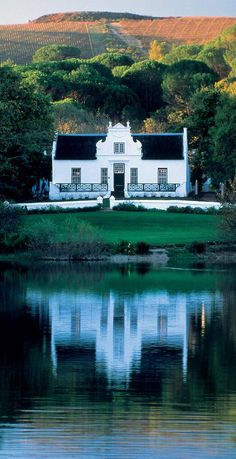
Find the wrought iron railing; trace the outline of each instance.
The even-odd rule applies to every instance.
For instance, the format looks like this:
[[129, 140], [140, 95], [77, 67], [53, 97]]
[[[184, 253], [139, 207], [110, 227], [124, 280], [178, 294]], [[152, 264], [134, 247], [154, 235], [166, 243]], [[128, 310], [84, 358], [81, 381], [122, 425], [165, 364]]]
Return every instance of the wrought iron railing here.
[[82, 183], [78, 184], [74, 183], [61, 183], [60, 182], [59, 187], [60, 192], [105, 192], [109, 189], [107, 184], [95, 183]]
[[175, 192], [177, 188], [181, 184], [176, 184], [168, 183], [164, 184], [152, 183], [143, 183], [133, 184], [129, 183], [128, 186], [128, 191], [137, 192]]

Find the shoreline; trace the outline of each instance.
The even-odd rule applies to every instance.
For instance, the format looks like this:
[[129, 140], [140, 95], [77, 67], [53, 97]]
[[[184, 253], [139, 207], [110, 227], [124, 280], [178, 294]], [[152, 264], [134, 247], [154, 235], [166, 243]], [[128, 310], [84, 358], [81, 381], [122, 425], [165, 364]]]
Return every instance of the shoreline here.
[[107, 263], [116, 265], [129, 264], [148, 264], [154, 267], [169, 267], [168, 264], [179, 266], [189, 264], [194, 264], [201, 263], [209, 267], [217, 265], [231, 266], [236, 264], [236, 243], [216, 243], [214, 244], [208, 243], [202, 253], [191, 252], [188, 244], [174, 245], [176, 246], [151, 247], [149, 253], [145, 254], [134, 254], [108, 253], [95, 257], [92, 256], [74, 257], [64, 255], [42, 255], [32, 251], [24, 252], [20, 252], [9, 254], [0, 254], [0, 263], [7, 262], [19, 264], [43, 262], [53, 263], [62, 262], [75, 263], [73, 262]]

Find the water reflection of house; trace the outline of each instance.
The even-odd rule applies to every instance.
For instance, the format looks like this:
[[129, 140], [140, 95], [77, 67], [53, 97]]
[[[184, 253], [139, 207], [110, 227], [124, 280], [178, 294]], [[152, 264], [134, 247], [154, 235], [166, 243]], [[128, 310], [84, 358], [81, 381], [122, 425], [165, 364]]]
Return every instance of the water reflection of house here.
[[[187, 372], [187, 362], [189, 339], [191, 333], [189, 329], [190, 317], [193, 313], [203, 314], [201, 295], [183, 293], [171, 294], [165, 291], [146, 292], [138, 295], [132, 295], [118, 294], [111, 291], [105, 295], [64, 292], [50, 294], [45, 302], [45, 294], [42, 300], [48, 309], [51, 326], [51, 352], [54, 371], [56, 375], [58, 363], [62, 355], [67, 358], [84, 355], [94, 360], [97, 375], [106, 376], [110, 386], [121, 387], [128, 387], [132, 372], [140, 370], [142, 355], [147, 355], [161, 359], [162, 366], [167, 364], [168, 359], [177, 359], [184, 379]], [[204, 316], [201, 317], [204, 328], [206, 323], [206, 317], [211, 311], [212, 298], [209, 293], [209, 301], [204, 291]], [[28, 291], [28, 300], [33, 308], [41, 303], [35, 292]], [[43, 311], [44, 316], [47, 317], [47, 313]]]

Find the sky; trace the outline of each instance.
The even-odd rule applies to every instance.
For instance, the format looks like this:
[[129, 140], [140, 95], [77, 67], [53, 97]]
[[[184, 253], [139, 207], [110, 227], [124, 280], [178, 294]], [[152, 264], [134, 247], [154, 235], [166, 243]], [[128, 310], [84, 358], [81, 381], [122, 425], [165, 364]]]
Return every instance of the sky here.
[[131, 12], [139, 14], [143, 14], [157, 16], [227, 16], [236, 17], [236, 0], [144, 0], [52, 0], [1, 0], [0, 9], [0, 24], [10, 24], [25, 23], [38, 17], [47, 14], [59, 12], [82, 11], [104, 11]]

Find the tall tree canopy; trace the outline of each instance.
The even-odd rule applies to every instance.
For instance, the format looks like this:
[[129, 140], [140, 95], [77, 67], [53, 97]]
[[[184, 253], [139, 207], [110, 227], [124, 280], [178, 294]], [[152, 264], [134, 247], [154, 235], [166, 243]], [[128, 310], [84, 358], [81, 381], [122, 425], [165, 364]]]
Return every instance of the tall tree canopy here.
[[4, 65], [0, 67], [0, 123], [1, 127], [0, 140], [0, 195], [17, 199], [25, 196], [32, 184], [38, 176], [49, 175], [50, 171], [44, 153], [51, 145], [53, 129], [53, 120], [50, 101], [47, 96], [32, 90], [32, 87], [25, 84], [21, 76], [10, 66]]
[[209, 174], [215, 183], [223, 182], [233, 180], [236, 175], [236, 98], [226, 93], [223, 93], [220, 98], [215, 117], [215, 123], [210, 130], [211, 145], [210, 146], [211, 154], [209, 164]]
[[60, 61], [65, 59], [78, 58], [80, 57], [80, 49], [76, 47], [72, 46], [64, 45], [58, 45], [54, 44], [56, 45], [49, 45], [39, 48], [35, 53], [33, 57], [33, 62], [35, 63], [47, 61]]
[[138, 97], [140, 101], [143, 112], [142, 115], [145, 116], [159, 108], [163, 104], [162, 95], [162, 86], [161, 88], [163, 74], [165, 70], [166, 66], [158, 62], [151, 60], [146, 60], [134, 64], [123, 74], [122, 79], [122, 83], [130, 88]]
[[117, 66], [131, 66], [134, 62], [134, 61], [130, 56], [117, 51], [112, 51], [114, 52], [108, 52], [100, 54], [89, 60], [91, 62], [97, 62], [111, 69], [112, 69]]
[[173, 108], [173, 111], [178, 111], [182, 119], [189, 115], [190, 111], [190, 104], [193, 94], [206, 87], [211, 86], [216, 82], [217, 76], [213, 70], [208, 67], [205, 63], [191, 60], [182, 60], [167, 67], [164, 75], [162, 85], [164, 101], [168, 104], [168, 106]]
[[163, 63], [170, 65], [176, 62], [178, 62], [182, 60], [187, 60], [192, 59], [190, 60], [196, 59], [198, 55], [202, 48], [202, 45], [194, 44], [192, 45], [181, 45], [173, 47], [164, 57], [163, 59]]

